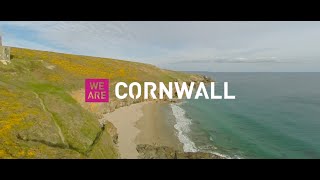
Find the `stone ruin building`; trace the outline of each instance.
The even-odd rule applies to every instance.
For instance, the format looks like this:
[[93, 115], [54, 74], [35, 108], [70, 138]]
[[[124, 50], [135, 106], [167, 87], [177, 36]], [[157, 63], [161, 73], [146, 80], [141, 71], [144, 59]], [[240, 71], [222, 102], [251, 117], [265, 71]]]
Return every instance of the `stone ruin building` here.
[[7, 64], [10, 63], [10, 47], [4, 46], [2, 44], [2, 38], [0, 34], [0, 60], [3, 64]]

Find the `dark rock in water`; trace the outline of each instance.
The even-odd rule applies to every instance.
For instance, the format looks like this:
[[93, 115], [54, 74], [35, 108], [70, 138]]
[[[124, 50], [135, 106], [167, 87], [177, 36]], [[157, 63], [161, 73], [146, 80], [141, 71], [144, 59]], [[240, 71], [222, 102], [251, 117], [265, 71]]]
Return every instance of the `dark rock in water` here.
[[178, 151], [173, 148], [165, 146], [159, 146], [144, 144], [138, 144], [136, 148], [139, 154], [139, 158], [142, 159], [222, 159], [224, 158], [210, 153], [200, 152], [184, 152]]

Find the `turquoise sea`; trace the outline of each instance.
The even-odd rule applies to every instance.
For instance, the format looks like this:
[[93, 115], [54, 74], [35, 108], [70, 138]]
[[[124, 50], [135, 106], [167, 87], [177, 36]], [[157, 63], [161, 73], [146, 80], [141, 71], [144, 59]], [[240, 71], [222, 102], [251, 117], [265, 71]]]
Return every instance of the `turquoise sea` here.
[[[205, 73], [200, 73], [214, 78], [217, 83], [216, 88], [216, 94], [223, 95], [223, 82], [229, 82], [229, 95], [236, 95], [236, 100], [217, 100], [195, 99], [187, 100], [179, 104], [175, 104], [171, 105], [176, 121], [175, 127], [178, 132], [178, 136], [180, 140], [184, 145], [184, 151], [207, 151], [221, 154], [231, 158], [320, 158], [320, 73]], [[206, 88], [210, 93], [210, 87]]]

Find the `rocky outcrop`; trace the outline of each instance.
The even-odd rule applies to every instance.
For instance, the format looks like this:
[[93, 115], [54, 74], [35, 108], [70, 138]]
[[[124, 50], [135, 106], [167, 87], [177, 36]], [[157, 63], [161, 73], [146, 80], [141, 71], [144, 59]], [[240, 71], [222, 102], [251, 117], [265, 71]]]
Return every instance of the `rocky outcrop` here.
[[176, 159], [223, 159], [223, 157], [215, 155], [210, 153], [202, 152], [178, 152], [177, 155]]
[[111, 122], [107, 121], [103, 123], [105, 124], [104, 125], [106, 130], [111, 137], [114, 144], [117, 144], [118, 142], [118, 136], [117, 129]]
[[144, 144], [138, 144], [136, 148], [139, 154], [139, 158], [142, 159], [223, 159], [223, 157], [214, 154], [203, 152], [184, 152], [178, 151], [170, 147], [164, 146], [159, 146]]

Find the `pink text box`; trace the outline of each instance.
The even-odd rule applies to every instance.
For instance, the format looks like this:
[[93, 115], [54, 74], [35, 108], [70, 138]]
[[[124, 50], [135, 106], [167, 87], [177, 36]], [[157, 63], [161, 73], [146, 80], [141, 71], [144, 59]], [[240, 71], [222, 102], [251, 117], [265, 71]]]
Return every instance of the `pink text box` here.
[[109, 102], [109, 79], [85, 79], [85, 102]]

